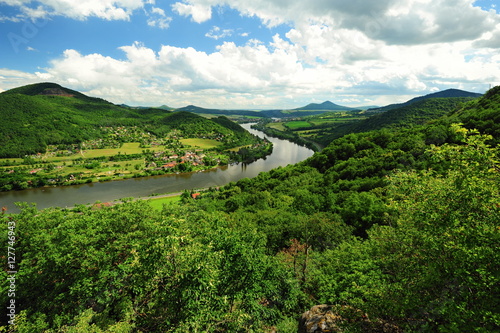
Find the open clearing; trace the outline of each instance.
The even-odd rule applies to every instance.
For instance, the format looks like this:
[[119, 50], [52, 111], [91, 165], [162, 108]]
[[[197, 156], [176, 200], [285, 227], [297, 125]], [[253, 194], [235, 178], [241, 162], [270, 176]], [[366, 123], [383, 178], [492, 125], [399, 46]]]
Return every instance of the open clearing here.
[[176, 203], [180, 202], [181, 198], [180, 194], [175, 196], [171, 196], [159, 198], [149, 199], [149, 203], [152, 208], [154, 209], [161, 210], [165, 204], [169, 204]]
[[183, 145], [185, 145], [202, 149], [208, 149], [216, 147], [222, 144], [218, 141], [210, 139], [192, 138], [194, 139], [182, 139], [180, 140]]
[[88, 158], [103, 157], [103, 156], [107, 157], [116, 155], [121, 154], [138, 154], [143, 152], [141, 151], [149, 149], [153, 151], [158, 150], [162, 150], [164, 147], [156, 147], [152, 149], [150, 148], [141, 148], [138, 142], [132, 143], [124, 143], [121, 148], [98, 149], [93, 149], [84, 151], [83, 157]]
[[271, 123], [266, 126], [280, 131], [285, 131], [286, 129], [283, 125], [283, 123], [281, 122], [274, 122], [276, 123]]
[[300, 128], [304, 128], [311, 127], [311, 125], [309, 122], [305, 121], [290, 121], [285, 124], [285, 126], [293, 130], [294, 129]]

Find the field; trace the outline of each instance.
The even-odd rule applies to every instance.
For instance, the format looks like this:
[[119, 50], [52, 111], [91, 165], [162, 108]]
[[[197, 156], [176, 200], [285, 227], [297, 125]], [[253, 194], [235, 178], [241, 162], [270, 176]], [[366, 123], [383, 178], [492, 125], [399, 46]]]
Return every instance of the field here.
[[361, 120], [368, 118], [363, 112], [355, 111], [340, 111], [338, 112], [325, 112], [321, 114], [294, 118], [296, 120], [287, 121], [273, 122], [266, 125], [268, 127], [279, 131], [291, 133], [303, 138], [317, 142], [321, 142], [322, 138], [331, 134], [338, 127], [344, 124]]
[[194, 138], [192, 139], [184, 139], [180, 140], [183, 145], [194, 147], [202, 149], [207, 149], [214, 148], [222, 144], [218, 141], [210, 139], [206, 139]]
[[299, 128], [304, 128], [311, 127], [311, 125], [309, 122], [305, 121], [290, 121], [286, 123], [285, 122], [285, 126], [292, 130]]
[[241, 146], [230, 149], [228, 149], [228, 151], [237, 152], [241, 149], [244, 148], [251, 147], [251, 145], [244, 145], [246, 146]]
[[152, 208], [157, 210], [161, 210], [165, 204], [171, 204], [180, 202], [182, 196], [178, 195], [174, 195], [176, 196], [171, 196], [158, 198], [148, 199], [149, 203]]
[[281, 131], [285, 131], [286, 129], [283, 124], [282, 122], [273, 122], [275, 123], [271, 123], [268, 125], [267, 126], [274, 129]]
[[[141, 148], [138, 142], [132, 143], [123, 143], [122, 147], [118, 148], [102, 149], [97, 149], [87, 150], [83, 152], [83, 157], [88, 158], [103, 157], [103, 156], [107, 157], [112, 156], [119, 154], [138, 154], [142, 152], [146, 148]], [[162, 147], [157, 147], [156, 149], [152, 149], [148, 148], [148, 149], [153, 150], [162, 150]]]

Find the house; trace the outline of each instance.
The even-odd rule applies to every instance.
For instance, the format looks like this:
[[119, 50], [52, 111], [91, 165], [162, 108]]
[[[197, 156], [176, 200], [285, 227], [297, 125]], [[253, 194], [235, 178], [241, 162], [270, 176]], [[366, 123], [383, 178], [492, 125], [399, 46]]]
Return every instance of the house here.
[[200, 197], [201, 193], [197, 192], [199, 193], [194, 193], [190, 196], [194, 199], [198, 199], [196, 198]]
[[164, 168], [172, 168], [176, 166], [176, 162], [169, 162], [171, 163], [164, 164], [163, 167]]
[[106, 202], [102, 203], [97, 203], [92, 206], [92, 210], [96, 210], [101, 209], [107, 207], [111, 207], [113, 204], [109, 202]]

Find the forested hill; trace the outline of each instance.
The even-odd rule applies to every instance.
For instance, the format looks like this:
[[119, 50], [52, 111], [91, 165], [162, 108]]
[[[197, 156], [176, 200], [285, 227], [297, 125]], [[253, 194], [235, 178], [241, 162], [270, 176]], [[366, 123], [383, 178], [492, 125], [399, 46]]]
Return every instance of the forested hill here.
[[[3, 231], [3, 248], [9, 247], [9, 231], [16, 233], [16, 265], [20, 268], [15, 280], [16, 331], [24, 332], [305, 332], [297, 327], [303, 313], [318, 304], [329, 304], [330, 312], [314, 319], [327, 325], [331, 331], [356, 332], [499, 332], [500, 254], [498, 250], [500, 211], [500, 162], [498, 149], [500, 106], [500, 87], [494, 87], [483, 97], [468, 102], [434, 122], [408, 128], [394, 127], [346, 135], [333, 141], [323, 150], [304, 162], [262, 173], [252, 179], [243, 179], [220, 188], [203, 191], [195, 199], [186, 191], [181, 205], [165, 205], [162, 210], [154, 210], [144, 201], [130, 202], [109, 207], [79, 207], [74, 211], [51, 209], [42, 212], [27, 206], [20, 215], [1, 214], [0, 219], [7, 227]], [[5, 284], [0, 297], [6, 308], [10, 304], [9, 285]], [[0, 278], [6, 281], [10, 276], [2, 269]]]
[[234, 136], [234, 141], [247, 141], [251, 139], [252, 135], [238, 124], [233, 122], [224, 116], [208, 119], [193, 113], [185, 111], [177, 111], [166, 116], [161, 120], [162, 128], [167, 128], [180, 131], [183, 136], [193, 136], [197, 137], [212, 136], [219, 134], [222, 136]]
[[482, 94], [465, 91], [458, 89], [448, 89], [434, 93], [429, 94], [422, 96], [416, 97], [406, 102], [402, 103], [392, 104], [382, 107], [378, 108], [370, 109], [370, 111], [375, 111], [380, 112], [389, 111], [389, 110], [402, 107], [418, 102], [428, 99], [437, 98], [478, 98], [482, 96]]
[[312, 103], [305, 106], [294, 109], [295, 110], [308, 110], [317, 111], [321, 110], [328, 111], [349, 111], [356, 110], [355, 108], [347, 107], [336, 104], [329, 101], [325, 101], [325, 102], [319, 104], [317, 103]]
[[240, 139], [248, 141], [250, 134], [242, 129], [239, 125], [233, 124], [228, 120], [211, 120], [186, 112], [172, 113], [166, 110], [150, 108], [137, 109], [115, 105], [102, 99], [90, 97], [73, 90], [62, 87], [54, 83], [42, 83], [17, 88], [0, 93], [0, 102], [0, 157], [22, 157], [26, 155], [45, 152], [47, 145], [77, 144], [83, 141], [102, 138], [102, 127], [131, 126], [137, 126], [145, 131], [161, 136], [175, 129], [182, 129], [182, 134], [188, 137], [208, 133], [212, 135], [219, 133], [226, 136], [234, 136], [232, 142], [236, 143]]
[[73, 90], [63, 87], [58, 84], [49, 82], [44, 82], [46, 83], [41, 83], [28, 85], [8, 90], [1, 94], [19, 94], [31, 96], [41, 95], [44, 96], [60, 96], [73, 97], [81, 100], [86, 102], [97, 103], [112, 104], [100, 98], [90, 97], [85, 95], [77, 91]]
[[384, 112], [376, 114], [368, 118], [363, 120], [342, 125], [331, 130], [331, 134], [322, 137], [317, 140], [326, 145], [334, 139], [339, 138], [350, 133], [357, 133], [380, 129], [399, 128], [407, 128], [423, 124], [447, 115], [456, 110], [460, 105], [475, 99], [471, 97], [438, 97], [436, 98], [424, 98], [408, 103], [403, 104], [398, 107], [388, 109]]
[[236, 115], [240, 115], [260, 118], [264, 116], [263, 114], [257, 111], [245, 110], [234, 110], [212, 109], [208, 109], [192, 105], [188, 105], [188, 106], [176, 109], [176, 111], [184, 111], [201, 114], [206, 114], [223, 115], [227, 116]]

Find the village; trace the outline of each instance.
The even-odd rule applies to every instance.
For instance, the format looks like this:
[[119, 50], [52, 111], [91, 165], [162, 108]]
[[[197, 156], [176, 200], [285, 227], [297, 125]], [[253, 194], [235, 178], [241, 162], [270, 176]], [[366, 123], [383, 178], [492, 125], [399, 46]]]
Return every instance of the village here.
[[22, 158], [3, 160], [0, 164], [0, 191], [20, 190], [29, 188], [49, 186], [74, 185], [89, 183], [176, 173], [198, 172], [235, 162], [246, 161], [252, 158], [264, 156], [272, 151], [272, 144], [267, 141], [226, 149], [221, 141], [225, 138], [221, 134], [207, 135], [197, 138], [184, 138], [178, 130], [170, 131], [166, 137], [159, 138], [136, 127], [105, 127], [101, 128], [103, 134], [102, 138], [90, 140], [76, 144], [49, 145], [45, 153], [39, 153]]

